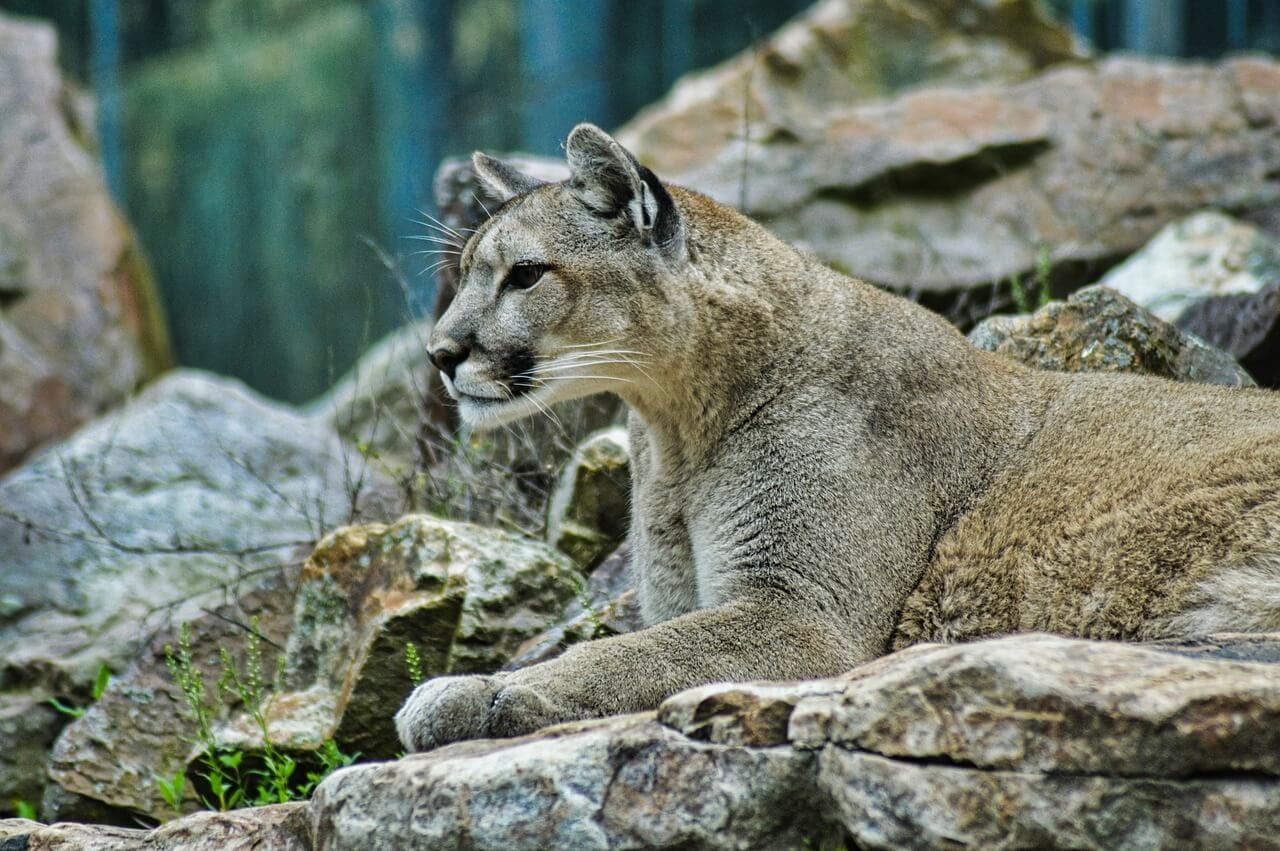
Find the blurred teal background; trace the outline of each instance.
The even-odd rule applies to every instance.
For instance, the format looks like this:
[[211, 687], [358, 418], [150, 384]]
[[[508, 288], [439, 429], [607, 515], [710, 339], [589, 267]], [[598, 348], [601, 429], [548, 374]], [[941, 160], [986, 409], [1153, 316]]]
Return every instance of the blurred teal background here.
[[[478, 149], [554, 153], [572, 124], [587, 119], [612, 128], [664, 93], [679, 74], [727, 58], [808, 5], [804, 0], [290, 0], [0, 0], [0, 9], [52, 19], [62, 35], [62, 66], [97, 95], [99, 134], [109, 181], [140, 235], [161, 287], [178, 361], [235, 376], [274, 397], [300, 402], [322, 392], [370, 342], [431, 303], [430, 283], [411, 254], [419, 209], [431, 212], [431, 177], [441, 157]], [[1129, 49], [1175, 56], [1213, 57], [1236, 49], [1280, 50], [1280, 0], [1059, 0], [1052, 7], [1102, 50]], [[393, 268], [401, 270], [412, 291], [407, 304]]]

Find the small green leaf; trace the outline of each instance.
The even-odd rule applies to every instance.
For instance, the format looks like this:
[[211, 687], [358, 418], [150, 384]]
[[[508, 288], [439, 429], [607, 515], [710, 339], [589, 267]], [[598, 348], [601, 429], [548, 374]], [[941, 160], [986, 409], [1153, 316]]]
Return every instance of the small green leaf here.
[[50, 697], [46, 701], [59, 712], [74, 718], [79, 718], [83, 716], [86, 710], [83, 708], [74, 707], [64, 704], [56, 698]]
[[112, 676], [110, 669], [104, 663], [99, 666], [96, 674], [91, 693], [94, 700], [98, 700], [106, 690]]

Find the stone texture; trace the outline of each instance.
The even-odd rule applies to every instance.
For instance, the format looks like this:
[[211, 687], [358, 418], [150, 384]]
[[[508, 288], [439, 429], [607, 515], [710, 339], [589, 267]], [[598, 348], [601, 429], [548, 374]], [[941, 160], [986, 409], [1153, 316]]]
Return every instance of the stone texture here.
[[[565, 557], [539, 542], [487, 528], [411, 514], [390, 525], [355, 526], [338, 531], [321, 542], [302, 572], [285, 659], [283, 691], [267, 712], [275, 743], [284, 747], [306, 749], [332, 737], [345, 753], [360, 753], [364, 759], [388, 758], [401, 750], [392, 721], [393, 712], [414, 687], [405, 658], [405, 646], [412, 641], [420, 654], [423, 675], [491, 672], [501, 667], [524, 641], [563, 618], [568, 605], [582, 593], [582, 578]], [[244, 718], [225, 727], [220, 735], [229, 746], [253, 748], [258, 744], [258, 733]]]
[[1280, 659], [1280, 636], [1222, 636], [1147, 646], [1020, 634], [962, 645], [918, 645], [831, 679], [791, 684], [718, 684], [682, 692], [665, 702], [654, 719], [648, 714], [563, 725], [520, 740], [464, 743], [390, 763], [352, 767], [332, 775], [317, 790], [310, 811], [318, 849], [357, 848], [373, 834], [390, 846], [441, 849], [574, 847], [789, 848], [801, 847], [936, 848], [954, 844], [1002, 848], [1195, 848], [1275, 847], [1280, 828], [1280, 667], [1246, 659]]
[[[926, 295], [940, 305], [964, 289], [1005, 284], [1046, 264], [1057, 292], [1095, 281], [1100, 271], [1145, 244], [1162, 226], [1211, 205], [1243, 215], [1263, 215], [1276, 208], [1280, 192], [1275, 176], [1280, 165], [1280, 64], [1264, 58], [1241, 58], [1210, 65], [1116, 56], [1097, 63], [1052, 67], [1027, 80], [915, 88], [883, 101], [817, 96], [806, 109], [784, 110], [752, 101], [750, 138], [743, 139], [743, 121], [719, 121], [714, 115], [740, 112], [744, 89], [727, 73], [722, 88], [713, 81], [687, 83], [687, 93], [658, 104], [620, 132], [619, 138], [666, 179], [695, 188], [736, 206], [841, 270], [894, 290]], [[981, 292], [952, 307], [954, 316], [990, 312], [991, 293]], [[836, 59], [858, 50], [841, 41], [831, 48]], [[817, 72], [797, 66], [798, 79]]]
[[1055, 848], [1088, 850], [1185, 848], [1208, 849], [1275, 848], [1280, 830], [1280, 790], [1274, 780], [1223, 777], [1184, 780], [1136, 779], [983, 771], [944, 765], [922, 765], [831, 747], [820, 755], [819, 784], [830, 797], [854, 848], [931, 849], [942, 847], [976, 847], [996, 849]]
[[1203, 211], [1167, 225], [1144, 247], [1107, 273], [1100, 282], [1146, 308], [1163, 320], [1181, 325], [1180, 319], [1191, 304], [1212, 296], [1255, 294], [1273, 282], [1280, 281], [1280, 243], [1253, 226], [1216, 211]]
[[[160, 379], [122, 409], [87, 426], [64, 443], [44, 451], [0, 481], [0, 602], [0, 694], [43, 692], [83, 705], [100, 664], [120, 672], [155, 631], [235, 596], [290, 563], [299, 564], [325, 530], [351, 517], [353, 482], [364, 465], [332, 431], [286, 407], [258, 398], [236, 382], [183, 370]], [[395, 508], [390, 483], [367, 469], [354, 508], [380, 518]], [[18, 743], [0, 739], [0, 751], [15, 751]]]
[[[41, 814], [46, 819], [109, 822], [132, 826], [136, 813], [161, 821], [180, 815], [165, 805], [155, 778], [171, 778], [186, 769], [196, 754], [191, 740], [193, 729], [183, 694], [167, 669], [165, 646], [177, 646], [177, 628], [169, 627], [154, 638], [125, 672], [113, 679], [103, 694], [82, 716], [65, 727], [48, 757], [48, 783]], [[226, 719], [232, 709], [218, 698], [214, 685], [222, 674], [220, 649], [226, 649], [239, 669], [244, 670], [245, 631], [252, 623], [260, 636], [264, 670], [272, 673], [290, 630], [298, 570], [294, 567], [271, 576], [252, 590], [187, 622], [193, 661], [207, 687], [206, 702], [214, 719]], [[184, 812], [198, 807], [194, 783], [187, 783]]]
[[1106, 287], [1096, 286], [1077, 291], [1064, 302], [1052, 302], [1032, 314], [1017, 316], [993, 316], [981, 322], [968, 336], [977, 348], [1002, 354], [1037, 368], [1068, 372], [1094, 371], [1143, 373], [1177, 380], [1240, 387], [1254, 386], [1254, 380], [1232, 357], [1153, 315], [1147, 310]]
[[6, 745], [0, 751], [0, 813], [11, 811], [15, 801], [23, 801], [37, 806], [40, 801], [46, 781], [45, 765], [48, 752], [59, 732], [72, 719], [54, 709], [47, 701], [51, 694], [42, 688], [0, 694], [0, 741]]
[[1223, 295], [1206, 298], [1189, 304], [1177, 320], [1180, 328], [1203, 339], [1235, 357], [1263, 387], [1280, 388], [1280, 275], [1256, 293]]
[[66, 434], [104, 410], [124, 400], [141, 383], [169, 363], [168, 344], [153, 282], [130, 230], [110, 200], [74, 93], [62, 78], [56, 64], [56, 37], [50, 26], [0, 15], [0, 176], [0, 473], [13, 467], [36, 446]]
[[372, 835], [387, 847], [447, 849], [596, 849], [615, 848], [786, 849], [822, 846], [836, 834], [836, 829], [806, 804], [815, 801], [814, 755], [785, 748], [760, 749], [711, 746], [689, 740], [639, 715], [569, 726], [521, 741], [467, 743], [385, 764], [352, 767], [334, 774], [317, 789], [311, 808], [317, 850], [365, 849]]
[[998, 770], [1173, 779], [1231, 771], [1280, 777], [1280, 677], [1274, 665], [1190, 658], [1140, 646], [1032, 634], [959, 645], [911, 649], [872, 668], [854, 670], [843, 693], [801, 699], [789, 719], [788, 739], [801, 748], [832, 743], [891, 757], [944, 762]]
[[171, 822], [152, 831], [70, 823], [46, 825], [17, 819], [0, 821], [0, 848], [7, 850], [11, 847], [25, 851], [172, 851], [255, 851], [262, 848], [277, 851], [310, 851], [312, 844], [306, 803], [291, 803], [222, 813], [202, 812]]
[[[623, 132], [625, 142], [659, 173], [699, 173], [698, 167], [755, 143], [781, 148], [808, 140], [804, 134], [822, 124], [833, 107], [878, 100], [931, 83], [961, 84], [1019, 80], [1054, 62], [1082, 58], [1083, 50], [1066, 29], [1051, 22], [1035, 4], [1019, 0], [987, 2], [968, 0], [824, 0], [759, 44], [712, 69], [683, 77], [666, 97], [640, 113]], [[751, 136], [744, 141], [744, 126]]]
[[546, 537], [553, 547], [570, 556], [584, 572], [590, 572], [625, 539], [629, 527], [630, 505], [630, 456], [628, 432], [624, 427], [614, 427], [591, 436], [578, 447], [562, 472], [550, 500]]
[[567, 608], [564, 619], [524, 643], [505, 665], [504, 669], [516, 669], [553, 658], [575, 643], [638, 630], [644, 627], [630, 563], [630, 547], [625, 542], [593, 570], [587, 579], [585, 594]]
[[421, 431], [425, 416], [424, 406], [433, 369], [427, 356], [427, 344], [433, 324], [429, 321], [420, 321], [400, 328], [371, 347], [331, 389], [303, 409], [320, 418], [331, 428], [356, 445], [369, 462], [394, 480], [409, 480], [422, 463]]

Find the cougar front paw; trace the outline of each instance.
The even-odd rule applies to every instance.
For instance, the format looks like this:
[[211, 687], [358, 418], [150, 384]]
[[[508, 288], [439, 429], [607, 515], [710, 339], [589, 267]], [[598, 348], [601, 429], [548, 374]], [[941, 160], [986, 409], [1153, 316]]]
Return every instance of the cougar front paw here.
[[481, 676], [445, 676], [431, 679], [416, 688], [396, 715], [395, 722], [401, 742], [408, 751], [426, 751], [457, 741], [479, 738], [520, 736], [565, 719], [567, 715], [542, 695], [528, 687], [504, 682], [499, 677]]

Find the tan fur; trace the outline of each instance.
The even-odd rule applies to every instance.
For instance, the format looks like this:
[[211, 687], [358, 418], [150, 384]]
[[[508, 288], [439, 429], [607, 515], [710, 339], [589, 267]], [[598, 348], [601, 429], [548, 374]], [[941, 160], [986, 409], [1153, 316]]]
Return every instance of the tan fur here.
[[[676, 690], [715, 680], [803, 678], [834, 674], [892, 649], [925, 640], [961, 640], [1031, 628], [1107, 639], [1171, 637], [1208, 629], [1280, 629], [1280, 398], [1270, 392], [1220, 389], [1131, 376], [1057, 374], [1034, 371], [975, 349], [948, 323], [918, 306], [826, 269], [752, 222], [698, 194], [661, 185], [603, 132], [584, 125], [569, 139], [570, 182], [532, 187], [488, 160], [476, 161], [495, 187], [514, 196], [467, 245], [459, 295], [432, 335], [433, 357], [457, 362], [453, 386], [468, 421], [485, 426], [534, 413], [552, 402], [606, 390], [620, 394], [632, 409], [634, 564], [648, 630], [577, 646], [552, 662], [493, 677], [442, 677], [420, 686], [396, 718], [405, 746], [419, 750], [462, 738], [519, 734], [556, 721], [650, 708]], [[513, 262], [546, 264], [540, 283], [524, 290], [501, 289]]]

